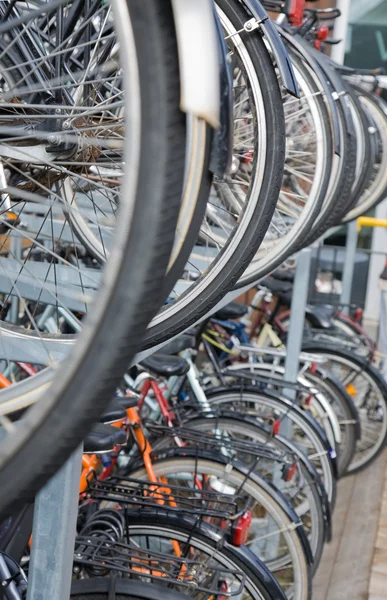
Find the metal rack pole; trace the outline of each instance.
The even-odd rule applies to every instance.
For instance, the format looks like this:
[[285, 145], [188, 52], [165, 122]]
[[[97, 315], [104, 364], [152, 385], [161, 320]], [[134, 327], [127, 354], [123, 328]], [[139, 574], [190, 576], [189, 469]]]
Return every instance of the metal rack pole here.
[[[299, 357], [301, 350], [304, 330], [305, 314], [308, 292], [312, 253], [311, 248], [305, 248], [299, 252], [297, 259], [297, 263], [292, 296], [289, 329], [287, 338], [285, 366], [285, 380], [292, 383], [296, 383], [299, 370]], [[285, 436], [291, 436], [291, 431], [289, 430], [290, 424], [286, 421], [282, 424], [281, 433]], [[286, 394], [290, 399], [295, 399], [296, 395], [296, 390], [292, 389], [287, 389]]]
[[351, 295], [354, 271], [356, 255], [358, 236], [357, 225], [356, 221], [352, 221], [347, 227], [347, 234], [342, 284], [342, 291], [340, 300], [342, 307], [342, 309], [345, 314], [349, 314], [349, 312], [351, 301]]
[[333, 38], [342, 40], [337, 44], [331, 47], [331, 58], [335, 61], [341, 64], [344, 62], [347, 35], [350, 10], [350, 4], [351, 0], [337, 0], [336, 6], [341, 12], [341, 16], [336, 19], [334, 23]]
[[31, 556], [27, 596], [27, 600], [69, 600], [71, 584], [74, 549], [78, 508], [79, 483], [82, 455], [82, 446], [76, 450], [65, 464], [39, 493], [35, 503]]

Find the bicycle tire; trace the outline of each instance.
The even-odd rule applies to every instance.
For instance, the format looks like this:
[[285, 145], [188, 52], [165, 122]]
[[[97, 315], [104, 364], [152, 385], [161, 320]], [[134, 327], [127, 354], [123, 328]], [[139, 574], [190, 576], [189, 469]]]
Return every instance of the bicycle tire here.
[[342, 219], [342, 223], [347, 223], [368, 212], [386, 197], [387, 183], [387, 121], [385, 104], [384, 100], [368, 92], [359, 86], [352, 85], [359, 98], [363, 106], [364, 110], [369, 110], [372, 119], [379, 132], [380, 138], [380, 144], [382, 151], [381, 162], [378, 174], [375, 178], [371, 178], [356, 206], [352, 207]]
[[339, 423], [342, 436], [338, 456], [338, 471], [339, 477], [344, 475], [355, 454], [356, 442], [360, 435], [360, 431], [359, 420], [356, 408], [351, 397], [343, 385], [336, 377], [320, 368], [317, 368], [315, 372], [308, 372], [304, 373], [305, 377], [319, 389], [321, 389], [324, 394], [328, 399], [338, 418]]
[[[334, 346], [322, 345], [312, 342], [306, 342], [304, 347], [307, 352], [315, 352], [328, 358], [333, 361], [336, 359], [337, 364], [349, 365], [355, 375], [354, 381], [357, 375], [362, 377], [367, 385], [374, 385], [378, 392], [378, 406], [382, 412], [382, 427], [376, 443], [368, 447], [371, 451], [364, 457], [359, 456], [361, 452], [362, 437], [365, 437], [364, 432], [367, 431], [367, 420], [373, 416], [368, 414], [371, 409], [366, 406], [358, 406], [356, 401], [357, 391], [353, 396], [355, 405], [359, 412], [361, 432], [361, 436], [356, 445], [355, 456], [347, 469], [346, 474], [352, 474], [361, 470], [374, 461], [380, 454], [383, 450], [387, 442], [387, 384], [381, 374], [371, 365], [369, 361], [356, 354]], [[366, 403], [370, 399], [368, 389], [365, 399]]]
[[[3, 492], [0, 503], [0, 515], [5, 515], [18, 509], [33, 498], [46, 481], [53, 475], [82, 440], [90, 427], [105, 407], [137, 349], [146, 326], [161, 301], [160, 291], [173, 242], [183, 183], [185, 143], [185, 118], [179, 109], [180, 87], [177, 47], [171, 6], [164, 3], [161, 8], [157, 0], [145, 0], [140, 3], [128, 0], [115, 7], [121, 17], [115, 19], [123, 54], [125, 50], [128, 67], [134, 65], [128, 51], [137, 58], [134, 70], [138, 93], [137, 100], [141, 100], [141, 123], [137, 120], [133, 121], [133, 127], [139, 127], [139, 138], [136, 143], [140, 152], [137, 177], [131, 172], [138, 202], [134, 209], [120, 219], [119, 247], [110, 258], [108, 279], [93, 316], [86, 324], [72, 362], [68, 362], [47, 395], [27, 412], [22, 428], [6, 447], [1, 446], [1, 483]], [[89, 386], [89, 374], [93, 372], [94, 384]], [[152, 156], [152, 171], [145, 167]], [[145, 23], [149, 36], [142, 36]]]
[[359, 169], [359, 173], [355, 180], [352, 192], [352, 198], [348, 210], [350, 210], [355, 206], [365, 187], [370, 179], [372, 172], [373, 163], [375, 159], [375, 145], [369, 131], [371, 125], [370, 120], [366, 114], [355, 92], [350, 84], [347, 84], [347, 91], [352, 104], [355, 115], [354, 116], [358, 121], [359, 133], [363, 147], [363, 151], [359, 157], [360, 163], [360, 170], [357, 159], [357, 169]]
[[[332, 166], [332, 160], [331, 149], [333, 145], [332, 137], [327, 106], [311, 72], [308, 66], [291, 46], [287, 45], [288, 49], [300, 90], [304, 93], [304, 97], [308, 98], [309, 110], [309, 120], [313, 120], [315, 131], [315, 136], [318, 140], [315, 170], [312, 185], [303, 210], [291, 229], [284, 233], [273, 247], [268, 250], [266, 256], [260, 257], [265, 240], [257, 254], [239, 280], [237, 287], [253, 284], [272, 271], [291, 255], [310, 230], [319, 214], [328, 189]], [[289, 121], [292, 122], [292, 112], [289, 112]], [[286, 190], [286, 177], [284, 177], [283, 184]], [[287, 168], [287, 159], [285, 159], [285, 176]], [[290, 144], [293, 140], [290, 134], [288, 137]], [[295, 100], [291, 98], [290, 103], [294, 104]], [[301, 110], [297, 104], [296, 112]], [[302, 97], [299, 103], [303, 107]], [[287, 120], [285, 116], [285, 128], [287, 125]]]
[[153, 600], [156, 598], [160, 600], [183, 600], [187, 596], [172, 591], [156, 584], [152, 584], [118, 578], [94, 577], [91, 579], [84, 579], [73, 582], [71, 590], [70, 599], [79, 600]]
[[[183, 449], [175, 448], [170, 450], [164, 450], [165, 457], [161, 456], [153, 462], [153, 468], [157, 477], [165, 477], [166, 483], [168, 474], [176, 477], [179, 473], [202, 473], [207, 475], [211, 474], [230, 485], [238, 485], [237, 489], [243, 491], [259, 501], [266, 509], [276, 524], [283, 523], [279, 529], [286, 540], [287, 550], [290, 554], [295, 584], [295, 589], [292, 588], [292, 599], [310, 598], [311, 590], [311, 583], [310, 570], [305, 552], [309, 545], [305, 546], [306, 537], [299, 520], [286, 501], [266, 483], [264, 479], [255, 473], [251, 473], [239, 463], [233, 461], [232, 470], [228, 465], [228, 461], [217, 460], [203, 453], [199, 453], [198, 449]], [[137, 480], [148, 480], [148, 475], [144, 467], [134, 471], [130, 470], [124, 473]], [[276, 501], [272, 497], [276, 495]], [[294, 525], [298, 522], [298, 526]]]
[[[224, 252], [213, 261], [204, 280], [200, 285], [192, 286], [181, 295], [180, 306], [166, 305], [150, 324], [143, 342], [142, 349], [154, 346], [190, 327], [215, 306], [221, 299], [236, 283], [249, 264], [265, 235], [275, 208], [282, 179], [282, 173], [285, 151], [284, 115], [279, 85], [270, 55], [259, 33], [250, 34], [245, 31], [238, 32], [241, 42], [247, 46], [251, 43], [251, 35], [255, 36], [254, 47], [259, 49], [259, 53], [255, 50], [259, 64], [259, 91], [266, 124], [265, 142], [267, 147], [261, 185], [257, 197], [250, 199], [246, 209]], [[247, 14], [241, 5], [230, 0], [220, 0], [218, 4], [227, 14], [231, 13], [237, 25], [236, 29], [240, 30], [248, 18]]]
[[231, 410], [243, 411], [244, 402], [246, 402], [248, 414], [254, 417], [255, 409], [248, 411], [249, 402], [252, 406], [262, 403], [276, 411], [281, 415], [285, 415], [294, 422], [295, 426], [300, 428], [313, 445], [310, 453], [313, 457], [312, 461], [323, 481], [326, 492], [332, 508], [336, 498], [336, 467], [335, 454], [324, 431], [308, 412], [295, 405], [291, 405], [290, 401], [278, 395], [260, 390], [243, 382], [242, 387], [234, 386], [206, 389], [206, 396], [209, 403], [217, 406], [228, 405]]
[[[299, 461], [298, 466], [301, 472], [300, 478], [305, 484], [307, 499], [303, 501], [302, 506], [304, 511], [301, 516], [297, 511], [294, 493], [287, 493], [286, 488], [283, 492], [292, 505], [296, 513], [302, 519], [304, 528], [308, 535], [313, 555], [312, 575], [316, 570], [321, 558], [322, 552], [326, 538], [326, 526], [323, 508], [321, 501], [321, 495], [317, 488], [320, 482], [310, 475], [310, 471]], [[213, 417], [194, 417], [184, 422], [184, 427], [197, 429], [204, 433], [212, 429], [215, 430], [217, 436], [224, 431], [232, 431], [231, 444], [236, 432], [251, 440], [252, 445], [257, 441], [261, 444], [266, 444], [270, 447], [278, 448], [287, 453], [294, 453], [294, 445], [284, 439], [278, 439], [257, 423], [252, 420], [237, 414], [230, 416], [230, 413], [224, 414], [220, 413]], [[236, 450], [236, 458], [243, 464], [243, 451]], [[310, 507], [309, 511], [305, 511], [305, 502], [309, 502]], [[256, 470], [260, 473], [260, 464], [258, 460]], [[306, 528], [306, 523], [310, 522], [310, 532]], [[157, 452], [158, 445], [153, 446]], [[318, 478], [318, 473], [313, 474]]]
[[241, 571], [245, 574], [248, 588], [253, 600], [285, 600], [286, 597], [278, 584], [263, 563], [243, 546], [238, 548], [233, 546], [225, 540], [223, 534], [219, 533], [217, 529], [205, 523], [189, 518], [185, 515], [179, 515], [160, 509], [156, 512], [150, 510], [136, 511], [128, 511], [125, 516], [128, 535], [136, 533], [140, 536], [148, 533], [157, 536], [170, 537], [180, 542], [187, 540], [192, 547], [204, 548], [210, 555], [223, 560], [227, 566], [231, 564], [236, 566], [236, 570]]
[[341, 168], [338, 181], [336, 181], [329, 200], [326, 206], [322, 208], [320, 215], [310, 233], [303, 241], [303, 247], [306, 247], [322, 236], [328, 229], [338, 222], [347, 211], [352, 199], [352, 184], [354, 179], [356, 166], [356, 142], [355, 138], [346, 128], [344, 110], [340, 102], [338, 104], [338, 111], [341, 127], [343, 131], [342, 135], [343, 143], [342, 153], [340, 159]]

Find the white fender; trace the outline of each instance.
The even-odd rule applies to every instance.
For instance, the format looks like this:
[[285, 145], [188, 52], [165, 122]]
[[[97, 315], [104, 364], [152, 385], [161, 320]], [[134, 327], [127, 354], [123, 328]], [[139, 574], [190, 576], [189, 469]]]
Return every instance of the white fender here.
[[220, 90], [217, 33], [214, 18], [212, 0], [171, 0], [175, 23], [179, 58], [181, 86], [181, 94], [180, 107], [183, 112], [203, 119], [214, 128], [218, 128], [220, 124]]

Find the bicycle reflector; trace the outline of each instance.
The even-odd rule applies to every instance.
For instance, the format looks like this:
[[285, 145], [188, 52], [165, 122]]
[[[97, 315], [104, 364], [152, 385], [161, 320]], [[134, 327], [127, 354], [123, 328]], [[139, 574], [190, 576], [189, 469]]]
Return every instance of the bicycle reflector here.
[[285, 6], [285, 12], [288, 18], [290, 24], [296, 27], [300, 27], [303, 23], [305, 4], [305, 0], [287, 0]]
[[248, 536], [249, 529], [251, 525], [252, 521], [252, 515], [250, 510], [246, 510], [233, 524], [231, 533], [232, 543], [235, 546], [241, 546], [245, 544], [247, 540]]
[[355, 310], [354, 319], [355, 321], [360, 322], [361, 322], [363, 315], [363, 310], [362, 308], [358, 308]]
[[285, 465], [284, 464], [282, 477], [285, 482], [290, 482], [292, 479], [296, 471], [296, 463], [292, 463], [291, 465]]
[[320, 41], [324, 41], [328, 38], [329, 34], [329, 29], [327, 25], [320, 25], [317, 30], [316, 35], [317, 39]]
[[346, 390], [349, 395], [353, 397], [357, 395], [357, 390], [354, 385], [350, 383], [346, 385]]
[[273, 424], [272, 434], [274, 435], [278, 435], [280, 432], [280, 427], [281, 423], [280, 419], [276, 419]]

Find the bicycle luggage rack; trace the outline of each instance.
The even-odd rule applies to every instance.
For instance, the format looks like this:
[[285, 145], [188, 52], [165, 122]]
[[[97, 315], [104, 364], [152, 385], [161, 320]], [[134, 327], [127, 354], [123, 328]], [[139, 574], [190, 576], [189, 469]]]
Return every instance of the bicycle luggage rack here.
[[[146, 420], [145, 425], [148, 430], [158, 436], [176, 437], [186, 442], [193, 442], [203, 448], [225, 450], [225, 454], [229, 450], [231, 454], [236, 451], [242, 452], [259, 459], [268, 459], [283, 464], [293, 464], [298, 458], [290, 452], [275, 450], [264, 443], [255, 442], [254, 444], [240, 440], [231, 439], [216, 432], [213, 436], [209, 436], [199, 430], [194, 430], [183, 426], [179, 427], [171, 427], [162, 425]], [[153, 454], [161, 454], [155, 449]], [[216, 424], [214, 428], [216, 431]]]
[[241, 508], [236, 499], [229, 494], [208, 490], [191, 488], [167, 483], [154, 483], [129, 477], [111, 477], [107, 480], [101, 480], [95, 479], [91, 480], [87, 496], [93, 499], [115, 502], [121, 505], [129, 505], [144, 508], [162, 508], [166, 506], [169, 512], [192, 515], [202, 518], [214, 518], [232, 521], [237, 519], [244, 514], [248, 507], [248, 502]]
[[[228, 367], [221, 370], [221, 374], [227, 376], [233, 377], [250, 382], [254, 381], [264, 385], [257, 388], [259, 390], [265, 389], [269, 386], [277, 387], [290, 390], [301, 393], [305, 393], [311, 396], [315, 396], [318, 394], [318, 390], [313, 387], [307, 388], [300, 384], [289, 380], [281, 379], [275, 379], [269, 372], [267, 377], [264, 375], [259, 375], [246, 369], [240, 369]], [[244, 388], [241, 384], [241, 391], [242, 393]], [[293, 397], [292, 401], [294, 401]]]
[[[173, 585], [177, 587], [207, 594], [214, 597], [221, 595], [227, 597], [240, 596], [243, 590], [246, 577], [242, 571], [210, 566], [211, 576], [207, 586], [200, 581], [201, 574], [209, 580], [207, 561], [192, 560], [184, 556], [180, 557], [165, 553], [141, 549], [133, 543], [114, 542], [90, 536], [78, 536], [76, 540], [76, 547], [74, 557], [74, 562], [77, 567], [83, 566], [87, 570], [101, 572], [118, 572], [131, 578], [145, 579], [164, 584]], [[234, 583], [234, 589], [219, 590], [219, 583], [231, 578]]]

